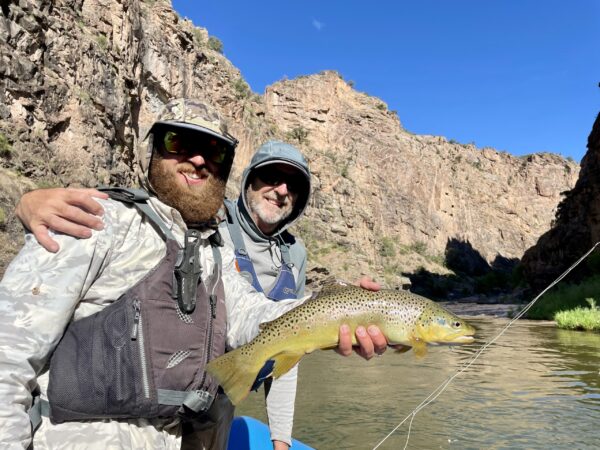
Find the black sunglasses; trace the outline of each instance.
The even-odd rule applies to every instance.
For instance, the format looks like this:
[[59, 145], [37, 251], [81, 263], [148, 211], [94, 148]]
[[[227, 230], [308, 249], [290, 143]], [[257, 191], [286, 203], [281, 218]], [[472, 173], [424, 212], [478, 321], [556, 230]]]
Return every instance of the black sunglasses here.
[[220, 164], [224, 162], [229, 154], [233, 154], [233, 147], [213, 136], [201, 133], [188, 133], [177, 131], [167, 130], [159, 138], [160, 149], [169, 154], [176, 155], [184, 155], [189, 156], [195, 154], [200, 154], [208, 160], [216, 164]]
[[306, 179], [301, 173], [286, 173], [278, 170], [272, 167], [267, 166], [256, 170], [255, 175], [258, 179], [267, 185], [272, 186], [278, 186], [285, 183], [290, 191], [298, 193], [306, 186]]

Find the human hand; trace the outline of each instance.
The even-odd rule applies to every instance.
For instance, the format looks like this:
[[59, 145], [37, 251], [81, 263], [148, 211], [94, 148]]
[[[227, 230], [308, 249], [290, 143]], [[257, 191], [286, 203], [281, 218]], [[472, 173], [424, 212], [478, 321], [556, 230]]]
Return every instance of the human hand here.
[[339, 343], [336, 352], [344, 356], [349, 356], [354, 351], [363, 358], [367, 360], [371, 359], [375, 354], [380, 355], [384, 353], [387, 347], [387, 340], [376, 325], [371, 325], [366, 328], [362, 326], [356, 327], [355, 334], [358, 345], [355, 348], [352, 344], [352, 337], [350, 327], [344, 323], [340, 328], [339, 335]]
[[375, 291], [379, 291], [382, 287], [376, 282], [369, 277], [367, 276], [363, 276], [356, 284], [360, 286], [362, 288], [368, 290]]
[[105, 212], [102, 207], [94, 198], [108, 199], [108, 195], [95, 189], [56, 188], [35, 190], [25, 194], [16, 206], [15, 213], [25, 227], [32, 231], [38, 242], [47, 250], [54, 253], [60, 249], [57, 242], [51, 238], [48, 232], [49, 229], [79, 238], [90, 238], [92, 230], [101, 230], [105, 226], [99, 217]]
[[[344, 356], [349, 356], [354, 351], [363, 358], [367, 360], [371, 359], [375, 354], [380, 355], [384, 353], [387, 347], [387, 340], [376, 325], [371, 325], [367, 328], [360, 326], [356, 328], [355, 334], [358, 345], [353, 347], [350, 326], [344, 324], [340, 328], [338, 345], [336, 352]], [[382, 287], [368, 276], [364, 276], [355, 284], [364, 289], [372, 291], [379, 291]]]

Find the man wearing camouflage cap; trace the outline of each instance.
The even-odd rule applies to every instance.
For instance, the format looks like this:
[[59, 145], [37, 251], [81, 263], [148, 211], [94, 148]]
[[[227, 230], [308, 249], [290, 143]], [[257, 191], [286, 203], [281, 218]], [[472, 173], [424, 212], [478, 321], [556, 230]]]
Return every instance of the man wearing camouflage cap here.
[[[298, 301], [271, 302], [253, 290], [235, 271], [233, 251], [228, 247], [220, 247], [215, 230], [236, 143], [212, 108], [189, 100], [176, 100], [168, 103], [147, 136], [148, 146], [141, 148], [137, 158], [140, 184], [152, 195], [146, 200], [139, 192], [133, 200], [121, 191], [111, 195], [125, 201], [101, 200], [104, 211], [104, 230], [93, 233], [89, 240], [78, 240], [62, 235], [52, 235], [62, 248], [58, 254], [46, 253], [28, 234], [25, 247], [9, 267], [0, 288], [0, 375], [0, 441], [27, 446], [32, 442], [30, 420], [37, 429], [33, 436], [34, 447], [60, 447], [66, 443], [92, 448], [180, 448], [182, 432], [191, 431], [182, 442], [196, 448], [224, 448], [231, 416], [226, 397], [218, 394], [215, 384], [202, 371], [207, 360], [219, 356], [227, 346], [238, 347], [257, 334], [259, 322], [269, 321], [295, 305]], [[195, 295], [184, 295], [192, 284], [199, 286]], [[346, 338], [344, 353], [348, 351], [350, 340]]]

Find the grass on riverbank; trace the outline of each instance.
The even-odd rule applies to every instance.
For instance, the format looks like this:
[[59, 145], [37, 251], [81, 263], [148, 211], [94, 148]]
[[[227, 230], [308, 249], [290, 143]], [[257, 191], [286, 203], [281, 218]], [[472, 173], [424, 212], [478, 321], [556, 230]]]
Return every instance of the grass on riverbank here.
[[[557, 320], [555, 316], [560, 312], [566, 312], [580, 310], [579, 315], [587, 315], [593, 317], [598, 314], [597, 308], [589, 308], [590, 304], [586, 299], [596, 299], [600, 294], [600, 276], [596, 276], [590, 278], [579, 284], [575, 285], [565, 285], [555, 290], [545, 294], [527, 313], [527, 318], [531, 319], [550, 320]], [[595, 329], [600, 332], [600, 326]]]
[[586, 299], [589, 304], [589, 308], [582, 307], [578, 307], [572, 310], [566, 311], [560, 311], [555, 314], [554, 319], [556, 321], [559, 328], [576, 330], [593, 331], [600, 331], [600, 309], [593, 298]]

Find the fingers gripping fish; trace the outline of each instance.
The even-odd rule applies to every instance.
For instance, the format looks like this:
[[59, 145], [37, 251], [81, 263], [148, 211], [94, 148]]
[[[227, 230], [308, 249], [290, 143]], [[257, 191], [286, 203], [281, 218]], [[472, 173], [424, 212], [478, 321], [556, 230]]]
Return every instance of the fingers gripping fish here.
[[323, 288], [319, 296], [291, 310], [275, 320], [261, 325], [260, 333], [254, 340], [210, 362], [207, 371], [217, 379], [233, 403], [237, 405], [246, 397], [259, 371], [268, 360], [274, 360], [273, 377], [277, 378], [289, 371], [304, 355], [318, 349], [330, 349], [338, 346], [340, 324], [348, 324], [352, 330], [353, 344], [357, 344], [353, 331], [359, 326], [377, 325], [387, 338], [389, 344], [401, 347], [405, 350], [412, 347], [417, 356], [424, 356], [427, 352], [426, 344], [467, 344], [473, 342], [475, 329], [461, 319], [430, 300], [407, 291], [383, 290], [377, 292], [369, 291], [354, 286], [333, 285]]

